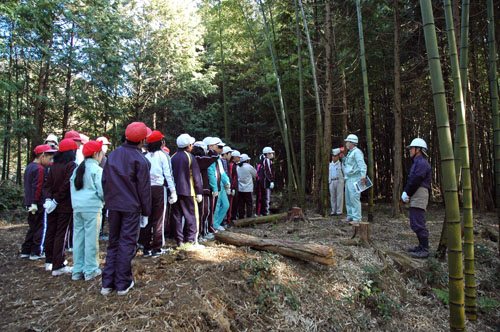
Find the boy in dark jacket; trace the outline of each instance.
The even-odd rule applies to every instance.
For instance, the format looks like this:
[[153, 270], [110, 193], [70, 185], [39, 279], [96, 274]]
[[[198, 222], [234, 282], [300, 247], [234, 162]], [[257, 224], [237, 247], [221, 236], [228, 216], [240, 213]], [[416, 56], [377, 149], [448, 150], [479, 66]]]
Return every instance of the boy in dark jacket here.
[[109, 154], [103, 173], [102, 181], [106, 205], [109, 212], [109, 240], [105, 265], [102, 276], [102, 285], [101, 294], [106, 295], [116, 289], [118, 295], [125, 295], [134, 285], [131, 262], [136, 253], [136, 246], [139, 234], [141, 216], [149, 216], [151, 212], [151, 192], [149, 163], [141, 152], [141, 148], [145, 141], [147, 134], [147, 126], [141, 122], [133, 122], [127, 126], [125, 133], [126, 142]]
[[46, 179], [47, 169], [54, 154], [57, 151], [47, 144], [37, 146], [34, 150], [34, 160], [26, 167], [24, 175], [24, 204], [28, 212], [28, 220], [29, 228], [22, 246], [20, 258], [25, 258], [29, 257], [32, 260], [42, 258], [43, 248], [44, 216], [44, 210], [42, 206], [44, 200], [42, 190]]

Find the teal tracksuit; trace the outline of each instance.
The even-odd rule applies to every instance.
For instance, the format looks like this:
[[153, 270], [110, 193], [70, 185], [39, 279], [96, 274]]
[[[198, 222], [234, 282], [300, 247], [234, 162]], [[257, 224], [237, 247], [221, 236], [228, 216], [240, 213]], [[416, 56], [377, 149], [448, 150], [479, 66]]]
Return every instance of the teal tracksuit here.
[[101, 177], [102, 179], [102, 169], [94, 158], [87, 158], [85, 161], [85, 172], [83, 178], [83, 186], [80, 190], [76, 190], [74, 183], [78, 167], [75, 169], [70, 181], [71, 198], [73, 210], [73, 222], [74, 226], [73, 243], [73, 256], [74, 264], [72, 272], [74, 276], [83, 275], [87, 276], [99, 269], [99, 263], [98, 256], [99, 248], [98, 239], [101, 221], [101, 214], [103, 207], [103, 202], [104, 198]]
[[217, 229], [221, 224], [230, 206], [228, 197], [226, 192], [224, 188], [225, 186], [230, 180], [228, 176], [224, 171], [220, 157], [216, 164], [217, 167], [220, 167], [221, 179], [221, 188], [217, 202], [214, 214], [214, 228]]
[[345, 181], [346, 179], [345, 188], [345, 198], [347, 214], [347, 218], [354, 221], [360, 221], [362, 217], [361, 208], [360, 193], [357, 193], [355, 189], [354, 184], [362, 178], [366, 177], [367, 168], [363, 153], [359, 148], [355, 147], [349, 151], [347, 155], [342, 161], [342, 165]]

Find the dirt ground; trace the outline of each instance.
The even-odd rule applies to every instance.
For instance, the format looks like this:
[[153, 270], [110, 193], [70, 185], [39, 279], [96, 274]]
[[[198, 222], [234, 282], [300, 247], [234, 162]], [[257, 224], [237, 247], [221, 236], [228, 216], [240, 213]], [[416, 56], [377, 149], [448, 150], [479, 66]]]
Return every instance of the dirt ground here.
[[[409, 218], [390, 219], [390, 206], [377, 205], [374, 222], [371, 226], [372, 247], [362, 247], [346, 243], [352, 233], [352, 227], [340, 221], [340, 217], [320, 218], [309, 212], [311, 223], [300, 221], [262, 225], [230, 230], [257, 236], [323, 244], [334, 248], [335, 265], [330, 267], [225, 244], [214, 242], [201, 251], [177, 252], [152, 259], [138, 256], [132, 261], [136, 286], [126, 296], [100, 295], [100, 277], [92, 281], [71, 281], [70, 276], [53, 277], [43, 269], [44, 262], [19, 259], [19, 249], [27, 229], [25, 211], [4, 213], [0, 221], [0, 331], [366, 331], [448, 331], [449, 308], [435, 290], [447, 288], [447, 264], [434, 259], [411, 262], [406, 267], [382, 252], [399, 252], [405, 257], [405, 247], [416, 244], [416, 239], [409, 227]], [[475, 214], [476, 248], [476, 290], [481, 303], [477, 322], [467, 322], [467, 331], [500, 331], [500, 261], [498, 252], [496, 216], [491, 213]], [[433, 250], [437, 247], [444, 211], [434, 206], [427, 214]], [[100, 264], [104, 264], [106, 241], [100, 241]], [[67, 257], [71, 264], [72, 258], [69, 252]]]

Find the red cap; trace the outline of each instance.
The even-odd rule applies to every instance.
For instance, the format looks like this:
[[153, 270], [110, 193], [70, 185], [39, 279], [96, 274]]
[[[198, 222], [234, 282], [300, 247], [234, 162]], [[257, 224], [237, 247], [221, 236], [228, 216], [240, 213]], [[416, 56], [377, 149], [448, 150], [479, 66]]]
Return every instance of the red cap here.
[[69, 131], [65, 133], [64, 139], [70, 139], [78, 141], [80, 141], [82, 140], [79, 133], [76, 131]]
[[57, 152], [57, 150], [52, 148], [50, 145], [46, 144], [42, 145], [39, 145], [35, 147], [34, 152], [35, 154], [48, 153], [46, 152], [52, 153]]
[[59, 152], [63, 152], [72, 150], [76, 150], [78, 148], [76, 143], [75, 142], [72, 138], [66, 138], [62, 140], [59, 145]]
[[161, 140], [164, 136], [160, 131], [156, 130], [155, 131], [151, 131], [153, 132], [148, 136], [147, 137], [147, 143], [153, 143]]
[[102, 150], [103, 141], [89, 141], [84, 145], [82, 150], [84, 157], [89, 157], [93, 155], [93, 154]]
[[147, 128], [145, 124], [141, 122], [133, 122], [127, 126], [125, 133], [126, 138], [130, 141], [133, 142], [139, 142], [146, 138], [147, 134]]
[[168, 154], [170, 154], [170, 149], [168, 147], [165, 147], [161, 149]]

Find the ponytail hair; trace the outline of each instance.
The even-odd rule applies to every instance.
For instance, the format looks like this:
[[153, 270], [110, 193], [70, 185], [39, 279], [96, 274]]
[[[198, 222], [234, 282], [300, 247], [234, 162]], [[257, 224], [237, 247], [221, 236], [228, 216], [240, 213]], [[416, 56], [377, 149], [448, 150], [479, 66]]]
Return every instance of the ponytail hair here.
[[76, 171], [76, 175], [75, 178], [74, 183], [76, 190], [80, 190], [82, 189], [84, 184], [83, 182], [83, 178], [85, 171], [85, 161], [87, 158], [85, 160], [81, 162]]

